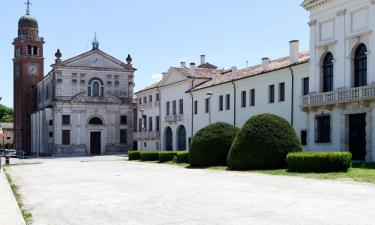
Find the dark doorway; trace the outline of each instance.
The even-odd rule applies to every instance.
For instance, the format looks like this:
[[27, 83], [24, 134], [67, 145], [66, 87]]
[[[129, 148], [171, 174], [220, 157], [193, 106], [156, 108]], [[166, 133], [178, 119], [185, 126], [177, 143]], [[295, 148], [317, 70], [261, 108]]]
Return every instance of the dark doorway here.
[[90, 154], [93, 155], [101, 155], [101, 133], [99, 132], [91, 132], [90, 139]]
[[165, 139], [165, 150], [170, 151], [174, 150], [173, 149], [173, 135], [172, 130], [169, 126], [166, 130]]
[[366, 114], [352, 114], [354, 115], [349, 115], [349, 144], [350, 152], [351, 152], [353, 156], [353, 160], [362, 161], [364, 161], [366, 156]]
[[176, 150], [186, 150], [186, 130], [184, 126], [180, 126], [178, 130], [178, 149]]

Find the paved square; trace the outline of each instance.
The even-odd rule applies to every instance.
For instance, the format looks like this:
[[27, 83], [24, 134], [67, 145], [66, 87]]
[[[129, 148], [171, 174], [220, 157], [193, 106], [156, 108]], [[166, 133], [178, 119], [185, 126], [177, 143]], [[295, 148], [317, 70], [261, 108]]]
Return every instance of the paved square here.
[[116, 224], [125, 225], [151, 224], [160, 225], [197, 225], [222, 224], [239, 225], [244, 224], [271, 225], [318, 225], [371, 225], [375, 223], [375, 185], [348, 181], [326, 181], [292, 177], [272, 176], [260, 174], [206, 170], [185, 169], [169, 165], [129, 162], [118, 156], [105, 156], [92, 158], [39, 159], [40, 164], [13, 166], [8, 170], [16, 184], [20, 186], [20, 192], [23, 197], [25, 205], [33, 213], [34, 225], [89, 225], [93, 224], [108, 225]]

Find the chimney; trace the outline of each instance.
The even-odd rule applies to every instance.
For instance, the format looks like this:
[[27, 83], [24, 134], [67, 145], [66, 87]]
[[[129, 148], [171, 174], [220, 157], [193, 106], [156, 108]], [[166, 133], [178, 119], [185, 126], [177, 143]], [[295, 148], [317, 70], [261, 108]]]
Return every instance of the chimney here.
[[205, 64], [206, 62], [206, 56], [204, 55], [202, 55], [200, 56], [201, 60], [201, 65]]
[[181, 67], [182, 68], [186, 68], [186, 62], [182, 62], [180, 63]]
[[196, 67], [195, 63], [190, 63], [190, 69], [196, 69]]
[[298, 62], [299, 58], [299, 41], [297, 40], [293, 40], [289, 42], [290, 46], [290, 63], [293, 64]]
[[269, 67], [270, 59], [267, 57], [263, 58], [262, 59], [262, 70], [265, 71], [269, 69]]

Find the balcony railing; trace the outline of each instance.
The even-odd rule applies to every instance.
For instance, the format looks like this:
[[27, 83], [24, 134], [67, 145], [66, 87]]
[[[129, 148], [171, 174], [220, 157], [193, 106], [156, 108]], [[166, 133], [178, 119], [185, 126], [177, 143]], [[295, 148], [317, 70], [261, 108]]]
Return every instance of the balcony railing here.
[[317, 106], [328, 105], [360, 101], [375, 99], [375, 86], [374, 85], [370, 86], [367, 86], [355, 88], [347, 89], [339, 89], [332, 92], [319, 93], [307, 95], [302, 97], [302, 107], [304, 108]]
[[158, 101], [154, 102], [151, 102], [139, 104], [138, 102], [138, 109], [150, 109], [155, 107], [159, 107], [160, 106], [160, 102]]
[[134, 133], [133, 136], [134, 141], [139, 141], [156, 140], [160, 140], [160, 132], [154, 131], [156, 132], [142, 132]]
[[172, 123], [172, 122], [183, 121], [184, 119], [184, 115], [182, 114], [178, 114], [180, 115], [170, 115], [165, 117], [165, 122]]

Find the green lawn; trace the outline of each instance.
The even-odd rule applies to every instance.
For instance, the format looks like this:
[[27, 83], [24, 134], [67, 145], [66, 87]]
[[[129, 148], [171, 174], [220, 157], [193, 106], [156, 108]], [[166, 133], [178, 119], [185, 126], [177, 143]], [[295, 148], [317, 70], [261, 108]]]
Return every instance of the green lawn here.
[[[289, 172], [285, 169], [273, 170], [249, 171], [252, 172], [261, 173], [271, 175], [297, 176], [316, 179], [348, 179], [361, 182], [366, 182], [375, 183], [375, 163], [353, 163], [352, 167], [348, 172], [332, 173], [299, 173]], [[220, 170], [224, 168], [219, 167]], [[218, 169], [217, 167], [213, 169]]]
[[[295, 176], [317, 179], [348, 179], [361, 182], [366, 182], [375, 183], [375, 163], [353, 163], [352, 167], [348, 172], [332, 173], [299, 173], [289, 172], [285, 169], [273, 170], [267, 170], [245, 171], [242, 172], [246, 173], [259, 173], [271, 175]], [[143, 162], [148, 163], [167, 164], [189, 169], [195, 169], [191, 168], [189, 164], [179, 164], [172, 162], [160, 163], [156, 161], [151, 162]], [[202, 168], [205, 169], [226, 171], [228, 167], [221, 166], [217, 167]], [[137, 162], [142, 162], [141, 160]]]

